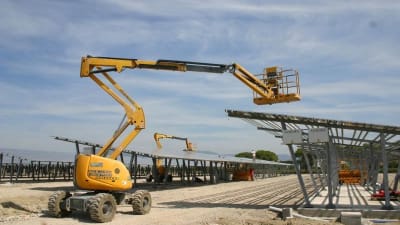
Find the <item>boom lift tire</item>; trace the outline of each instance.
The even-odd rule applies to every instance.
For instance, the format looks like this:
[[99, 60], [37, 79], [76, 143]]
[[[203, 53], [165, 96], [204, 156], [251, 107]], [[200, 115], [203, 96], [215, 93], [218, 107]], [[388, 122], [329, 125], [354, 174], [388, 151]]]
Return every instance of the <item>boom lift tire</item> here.
[[113, 218], [116, 212], [116, 206], [117, 204], [115, 199], [113, 195], [111, 194], [104, 193], [100, 193], [91, 198], [88, 205], [88, 210], [90, 217], [93, 221], [100, 222], [110, 222]]
[[71, 213], [71, 212], [66, 210], [65, 207], [65, 200], [71, 196], [72, 196], [69, 192], [63, 191], [56, 191], [58, 192], [54, 192], [49, 198], [48, 205], [48, 211], [51, 216], [57, 217], [59, 218], [64, 217]]
[[139, 190], [134, 193], [129, 201], [132, 206], [133, 212], [133, 214], [139, 215], [143, 215], [149, 213], [151, 209], [152, 201], [152, 200], [151, 196], [149, 192], [145, 190]]

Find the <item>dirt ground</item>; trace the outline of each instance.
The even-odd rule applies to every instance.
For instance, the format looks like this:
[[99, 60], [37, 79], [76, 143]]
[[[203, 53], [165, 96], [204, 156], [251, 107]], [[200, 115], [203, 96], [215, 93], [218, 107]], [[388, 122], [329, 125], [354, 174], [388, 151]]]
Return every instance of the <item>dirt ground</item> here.
[[[132, 215], [130, 205], [120, 205], [113, 221], [105, 224], [155, 225], [159, 224], [190, 225], [194, 224], [211, 225], [296, 225], [309, 224], [313, 225], [322, 224], [341, 224], [331, 221], [327, 222], [296, 218], [283, 221], [277, 213], [267, 209], [271, 205], [282, 207], [294, 207], [302, 204], [302, 197], [295, 175], [271, 178], [250, 182], [240, 182], [222, 183], [213, 185], [189, 184], [184, 186], [180, 185], [137, 185], [143, 189], [148, 189], [152, 196], [152, 208], [149, 214], [143, 215]], [[61, 225], [66, 224], [94, 224], [85, 213], [73, 213], [69, 216], [64, 218], [52, 218], [47, 215], [47, 204], [48, 198], [55, 190], [72, 190], [72, 182], [49, 182], [45, 183], [19, 183], [15, 184], [5, 183], [0, 184], [0, 224], [16, 224], [20, 225], [49, 224]]]

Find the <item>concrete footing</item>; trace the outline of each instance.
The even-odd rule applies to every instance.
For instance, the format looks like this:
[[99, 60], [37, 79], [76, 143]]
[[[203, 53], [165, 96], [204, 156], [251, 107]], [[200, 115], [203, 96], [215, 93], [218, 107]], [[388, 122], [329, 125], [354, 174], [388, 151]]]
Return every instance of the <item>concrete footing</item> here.
[[341, 223], [343, 223], [345, 225], [361, 225], [361, 219], [362, 215], [361, 212], [342, 212], [340, 213], [340, 217]]
[[293, 209], [291, 208], [283, 208], [282, 211], [282, 219], [284, 220], [293, 218]]

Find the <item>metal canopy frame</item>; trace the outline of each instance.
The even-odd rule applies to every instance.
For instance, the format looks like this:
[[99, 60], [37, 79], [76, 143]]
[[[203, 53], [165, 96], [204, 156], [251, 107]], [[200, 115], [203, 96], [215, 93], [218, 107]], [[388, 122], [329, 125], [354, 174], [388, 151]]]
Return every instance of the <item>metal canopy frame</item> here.
[[[320, 194], [318, 190], [328, 188], [328, 203], [325, 208], [335, 208], [333, 201], [333, 197], [338, 189], [339, 185], [338, 179], [339, 161], [344, 160], [357, 162], [360, 171], [367, 171], [367, 173], [363, 178], [364, 183], [375, 192], [376, 185], [380, 162], [383, 164], [383, 186], [385, 190], [385, 203], [382, 209], [393, 209], [390, 203], [388, 177], [388, 160], [400, 160], [400, 127], [356, 122], [314, 118], [290, 115], [255, 112], [231, 110], [226, 110], [229, 117], [234, 117], [239, 118], [261, 130], [268, 132], [277, 138], [282, 139], [284, 131], [300, 130], [302, 135], [302, 142], [298, 143], [288, 144], [289, 151], [295, 166], [299, 181], [305, 200], [305, 207], [313, 207], [310, 203], [309, 198], [294, 152], [293, 146], [303, 149], [303, 157], [306, 162], [307, 169], [310, 174], [312, 180], [316, 195]], [[309, 130], [315, 128], [327, 128], [329, 137], [329, 141], [325, 143], [309, 143]], [[310, 166], [309, 158], [320, 164], [319, 167], [314, 164], [314, 170]], [[396, 174], [400, 175], [400, 169], [399, 167]], [[319, 181], [320, 187], [316, 186]], [[314, 175], [312, 171], [317, 171]]]
[[[241, 164], [251, 165], [252, 167], [259, 168], [263, 172], [262, 177], [265, 178], [265, 172], [268, 172], [267, 177], [278, 175], [279, 171], [288, 170], [292, 168], [293, 164], [282, 163], [278, 162], [264, 160], [243, 158], [239, 158], [231, 156], [213, 155], [203, 153], [195, 151], [191, 152], [185, 151], [181, 151], [181, 154], [173, 153], [162, 150], [150, 151], [152, 152], [136, 151], [127, 149], [121, 152], [130, 156], [130, 160], [128, 168], [130, 169], [130, 173], [134, 176], [134, 184], [136, 184], [137, 174], [136, 169], [138, 164], [137, 159], [138, 156], [152, 159], [152, 172], [156, 178], [158, 176], [158, 172], [155, 167], [157, 159], [164, 159], [165, 172], [163, 181], [156, 181], [166, 183], [167, 181], [168, 173], [171, 168], [171, 163], [174, 161], [179, 172], [182, 183], [186, 178], [189, 182], [196, 171], [197, 170], [191, 168], [198, 167], [200, 163], [204, 176], [204, 181], [206, 181], [206, 174], [209, 174], [210, 183], [214, 183], [217, 181], [218, 177], [228, 179], [227, 164], [232, 165], [233, 164], [237, 166]], [[95, 154], [98, 149], [103, 147], [102, 145], [81, 140], [57, 136], [52, 137], [57, 140], [73, 143], [75, 144], [77, 154], [81, 153], [80, 145], [91, 147], [91, 153]], [[121, 159], [124, 163], [124, 154], [120, 154]]]

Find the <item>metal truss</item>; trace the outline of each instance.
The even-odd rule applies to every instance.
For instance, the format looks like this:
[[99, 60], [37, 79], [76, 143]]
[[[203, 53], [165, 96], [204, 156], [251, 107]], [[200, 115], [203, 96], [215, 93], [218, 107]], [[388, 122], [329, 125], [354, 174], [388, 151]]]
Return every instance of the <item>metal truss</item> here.
[[[278, 114], [230, 110], [226, 110], [229, 117], [234, 117], [239, 118], [254, 126], [259, 130], [265, 131], [277, 138], [282, 139], [286, 131], [299, 131], [301, 134], [300, 142], [287, 144], [291, 156], [295, 166], [299, 181], [305, 200], [305, 207], [313, 207], [310, 203], [309, 197], [301, 175], [301, 170], [297, 168], [299, 163], [294, 154], [294, 147], [303, 150], [303, 156], [308, 172], [313, 180], [314, 192], [317, 196], [320, 189], [328, 188], [328, 203], [325, 208], [336, 208], [333, 199], [339, 186], [338, 175], [339, 167], [341, 161], [345, 161], [352, 162], [352, 166], [364, 172], [361, 175], [362, 183], [375, 191], [378, 174], [381, 164], [383, 172], [383, 179], [382, 183], [385, 190], [385, 204], [381, 207], [384, 209], [391, 209], [389, 193], [388, 172], [388, 165], [389, 161], [394, 160], [400, 161], [400, 127], [396, 126], [392, 126], [345, 121]], [[309, 141], [309, 134], [311, 130], [317, 128], [326, 128], [328, 132], [329, 140], [325, 142], [318, 143]], [[396, 172], [400, 175], [400, 166]]]

